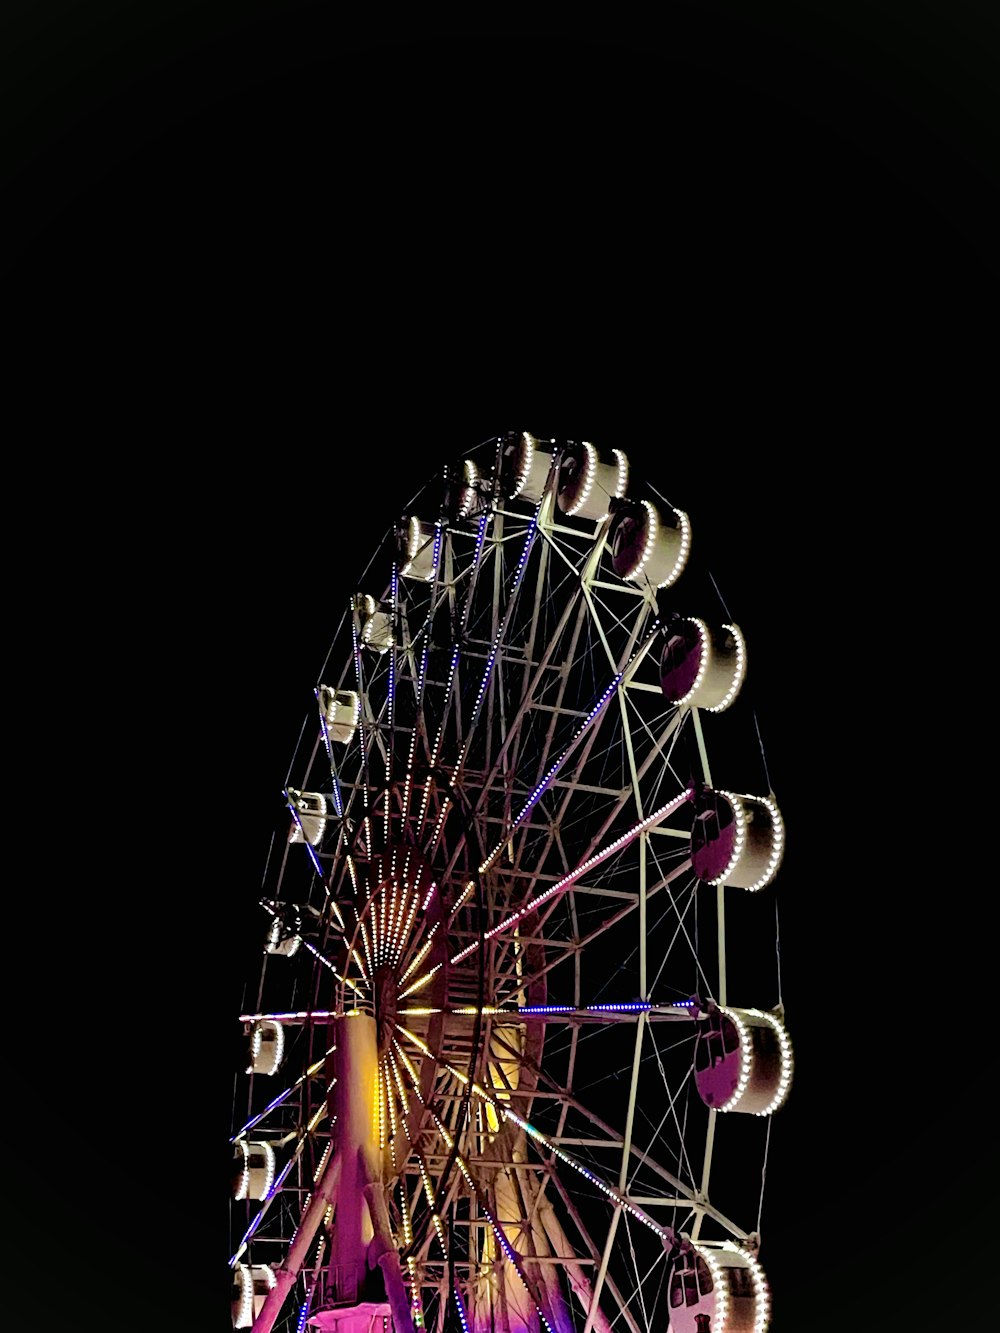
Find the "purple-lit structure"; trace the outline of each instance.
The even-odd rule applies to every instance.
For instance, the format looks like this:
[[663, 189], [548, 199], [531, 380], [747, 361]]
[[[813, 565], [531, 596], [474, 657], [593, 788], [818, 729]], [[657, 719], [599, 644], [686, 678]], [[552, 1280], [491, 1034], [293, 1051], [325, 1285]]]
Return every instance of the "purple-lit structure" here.
[[[772, 936], [786, 831], [742, 705], [748, 645], [693, 555], [692, 521], [629, 467], [627, 440], [610, 448], [516, 432], [486, 441], [429, 482], [368, 566], [369, 588], [350, 591], [321, 679], [306, 688], [311, 714], [289, 769], [280, 834], [264, 874], [259, 962], [241, 1018], [247, 1044], [233, 1129], [232, 1326], [258, 1333], [613, 1333], [766, 1333], [772, 1308], [757, 1220], [769, 1121], [788, 1098], [793, 1068]], [[728, 997], [733, 951], [741, 950], [737, 1004]]]

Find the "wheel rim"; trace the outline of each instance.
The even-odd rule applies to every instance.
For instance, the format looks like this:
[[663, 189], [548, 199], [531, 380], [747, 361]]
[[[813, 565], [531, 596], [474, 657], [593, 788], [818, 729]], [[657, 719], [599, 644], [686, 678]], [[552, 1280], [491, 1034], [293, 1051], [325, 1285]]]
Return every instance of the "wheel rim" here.
[[[387, 578], [353, 599], [318, 683], [311, 747], [295, 755], [288, 836], [266, 874], [267, 944], [254, 1007], [241, 1015], [254, 1055], [233, 1141], [244, 1162], [251, 1144], [266, 1144], [277, 1164], [262, 1199], [234, 1199], [234, 1324], [253, 1328], [508, 1330], [512, 1333], [686, 1329], [766, 1329], [770, 1296], [756, 1256], [760, 1169], [772, 1113], [787, 1095], [792, 1062], [773, 970], [738, 968], [773, 1010], [728, 1007], [727, 911], [737, 910], [743, 938], [767, 940], [760, 913], [750, 931], [742, 890], [767, 891], [781, 856], [769, 856], [781, 820], [770, 796], [714, 795], [707, 731], [691, 687], [698, 668], [684, 661], [684, 701], [668, 691], [660, 664], [672, 620], [663, 603], [683, 580], [691, 546], [688, 517], [653, 493], [624, 501], [625, 459], [517, 435], [488, 442], [424, 493], [383, 544]], [[744, 839], [771, 878], [739, 876], [732, 828], [721, 851], [693, 820], [719, 808], [773, 812]], [[641, 498], [645, 549], [615, 572], [615, 518], [634, 513]], [[726, 622], [726, 643], [740, 642], [739, 668], [710, 697], [729, 709], [745, 674], [742, 635]], [[710, 883], [692, 866], [692, 850], [727, 873]], [[721, 1086], [727, 1108], [752, 1110], [717, 1127]], [[363, 1163], [338, 1167], [338, 1193], [327, 1180], [334, 1157]], [[720, 1077], [712, 1084], [713, 1040], [718, 1033]], [[583, 490], [581, 456], [598, 484]]]

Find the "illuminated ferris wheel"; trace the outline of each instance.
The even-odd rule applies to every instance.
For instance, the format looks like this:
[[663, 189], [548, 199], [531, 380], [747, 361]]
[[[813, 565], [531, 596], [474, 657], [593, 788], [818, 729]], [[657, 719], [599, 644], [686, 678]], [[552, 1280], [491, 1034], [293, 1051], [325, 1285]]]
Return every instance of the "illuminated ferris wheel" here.
[[773, 1114], [788, 1095], [793, 1061], [781, 1003], [774, 901], [785, 833], [746, 707], [747, 644], [697, 557], [697, 525], [630, 470], [626, 451], [514, 433], [486, 441], [433, 477], [386, 535], [336, 632], [291, 769], [261, 899], [264, 945], [241, 1018], [248, 1043], [233, 1125], [232, 1312], [235, 1329], [357, 1333], [765, 1333], [771, 1301], [761, 1244], [762, 1182]]

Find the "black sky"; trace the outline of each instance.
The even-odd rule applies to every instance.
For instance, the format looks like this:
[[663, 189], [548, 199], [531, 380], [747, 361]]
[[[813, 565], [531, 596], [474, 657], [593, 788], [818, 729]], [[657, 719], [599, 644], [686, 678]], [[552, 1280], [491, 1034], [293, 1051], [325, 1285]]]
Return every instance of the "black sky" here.
[[[48, 944], [34, 981], [44, 1020], [24, 1031], [16, 1184], [34, 1254], [19, 1328], [224, 1329], [231, 1023], [254, 961], [240, 958], [289, 758], [341, 606], [388, 525], [442, 462], [509, 428], [625, 448], [718, 553], [719, 584], [757, 651], [753, 686], [773, 783], [790, 829], [781, 900], [785, 1002], [797, 1053], [796, 1087], [774, 1130], [765, 1224], [777, 1333], [938, 1327], [946, 1288], [926, 1268], [941, 1244], [974, 1268], [995, 1156], [974, 1028], [986, 1000], [984, 884], [966, 865], [964, 777], [992, 671], [970, 682], [964, 651], [988, 655], [978, 595], [988, 554], [996, 356], [997, 21], [986, 5], [757, 6], [750, 20], [721, 5], [672, 5], [656, 26], [623, 18], [613, 30], [524, 18], [408, 27], [385, 18], [345, 25], [329, 6], [102, 4], [12, 8], [5, 19], [4, 282], [16, 345], [7, 362], [15, 450], [10, 505], [30, 496], [45, 554], [24, 622], [42, 651], [32, 773], [71, 806], [45, 872]], [[60, 1262], [76, 1281], [72, 1319], [48, 1292]]]

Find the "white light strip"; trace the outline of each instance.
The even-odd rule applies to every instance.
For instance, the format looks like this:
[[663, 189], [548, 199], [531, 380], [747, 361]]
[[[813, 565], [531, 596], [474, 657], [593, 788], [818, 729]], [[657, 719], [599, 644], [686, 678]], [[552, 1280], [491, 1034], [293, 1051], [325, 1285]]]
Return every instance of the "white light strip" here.
[[517, 497], [529, 478], [533, 459], [534, 447], [537, 442], [529, 432], [522, 432], [522, 439], [524, 443], [520, 471], [510, 498]]
[[765, 869], [758, 879], [745, 888], [750, 892], [757, 892], [771, 882], [783, 857], [785, 836], [783, 819], [777, 806], [769, 797], [758, 797], [719, 790], [715, 794], [723, 797], [729, 804], [734, 814], [735, 832], [735, 843], [733, 852], [725, 869], [719, 876], [706, 882], [713, 886], [723, 885], [734, 872], [745, 849], [748, 823], [743, 802], [748, 801], [764, 806], [771, 818], [771, 847]]
[[734, 846], [729, 861], [720, 875], [705, 882], [714, 887], [724, 884], [733, 872], [742, 856], [746, 841], [746, 819], [742, 801], [734, 793], [720, 791], [715, 794], [723, 797], [730, 806], [734, 821]]
[[614, 448], [610, 451], [617, 462], [617, 482], [615, 494], [615, 498], [622, 499], [626, 494], [629, 477], [629, 464], [626, 454], [620, 449]]
[[242, 1153], [241, 1181], [233, 1197], [238, 1201], [245, 1200], [248, 1196], [250, 1177], [250, 1152], [248, 1144], [242, 1138], [238, 1143]]
[[690, 690], [681, 698], [675, 701], [677, 707], [686, 706], [698, 691], [704, 679], [709, 664], [710, 648], [709, 632], [705, 623], [697, 617], [688, 617], [689, 622], [695, 626], [699, 637], [700, 650], [698, 671], [694, 682]]
[[722, 1247], [740, 1254], [748, 1264], [754, 1289], [755, 1305], [753, 1333], [766, 1333], [770, 1319], [770, 1290], [763, 1270], [755, 1255], [731, 1241], [725, 1241]]
[[668, 587], [676, 581], [686, 564], [689, 555], [691, 544], [691, 528], [689, 519], [687, 514], [680, 510], [674, 509], [673, 511], [679, 522], [680, 530], [680, 549], [672, 569], [666, 578], [658, 584], [658, 588]]
[[760, 1018], [770, 1025], [776, 1036], [779, 1044], [781, 1065], [777, 1087], [771, 1102], [761, 1111], [756, 1113], [760, 1116], [770, 1116], [784, 1103], [787, 1098], [791, 1083], [794, 1063], [791, 1041], [785, 1028], [775, 1015], [764, 1011], [754, 1009], [744, 1011], [751, 1015]]
[[737, 1086], [727, 1101], [717, 1108], [720, 1113], [728, 1112], [736, 1109], [742, 1100], [751, 1077], [754, 1053], [750, 1030], [737, 1011], [723, 1008], [722, 1012], [730, 1018], [737, 1030], [740, 1042], [740, 1062]]
[[592, 490], [595, 481], [598, 463], [598, 456], [597, 451], [591, 443], [582, 442], [582, 446], [585, 452], [584, 475], [584, 480], [582, 488], [575, 504], [565, 512], [569, 515], [576, 515], [584, 506]]
[[706, 710], [713, 713], [720, 713], [728, 708], [740, 690], [746, 674], [746, 645], [742, 633], [735, 624], [722, 624], [722, 630], [728, 630], [733, 636], [735, 641], [736, 657], [736, 664], [729, 688], [723, 699], [717, 704]]

